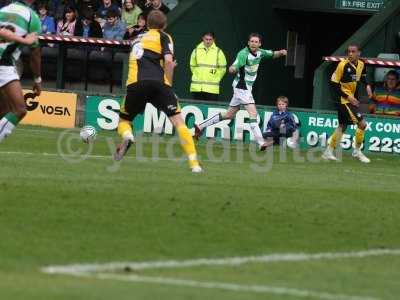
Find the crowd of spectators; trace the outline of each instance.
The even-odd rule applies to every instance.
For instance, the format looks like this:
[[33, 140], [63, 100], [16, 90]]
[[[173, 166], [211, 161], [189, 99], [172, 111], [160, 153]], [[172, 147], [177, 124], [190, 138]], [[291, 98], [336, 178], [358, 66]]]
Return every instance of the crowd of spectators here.
[[[171, 10], [160, 0], [42, 0], [36, 1], [34, 9], [37, 11], [42, 23], [42, 33], [47, 34], [55, 34], [71, 36], [77, 36], [112, 39], [133, 39], [139, 34], [143, 33], [146, 29], [146, 18], [151, 10], [158, 9], [167, 14]], [[8, 3], [6, 0], [1, 0], [0, 7]]]

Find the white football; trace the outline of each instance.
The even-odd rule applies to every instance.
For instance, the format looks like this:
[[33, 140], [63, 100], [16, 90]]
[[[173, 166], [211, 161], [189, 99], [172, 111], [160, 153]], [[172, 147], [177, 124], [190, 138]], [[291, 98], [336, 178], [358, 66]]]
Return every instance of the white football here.
[[80, 138], [81, 138], [83, 142], [88, 143], [93, 142], [95, 139], [97, 134], [96, 129], [92, 126], [88, 125], [81, 128], [80, 133]]

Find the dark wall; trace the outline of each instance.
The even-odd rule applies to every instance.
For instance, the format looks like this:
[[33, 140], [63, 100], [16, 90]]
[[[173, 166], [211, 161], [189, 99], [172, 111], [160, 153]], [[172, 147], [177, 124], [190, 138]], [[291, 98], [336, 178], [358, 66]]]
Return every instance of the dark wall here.
[[[189, 62], [191, 51], [200, 41], [202, 32], [209, 30], [215, 31], [217, 38], [217, 45], [225, 52], [229, 65], [233, 62], [237, 52], [246, 45], [248, 34], [252, 32], [260, 32], [264, 37], [263, 48], [270, 49], [277, 49], [286, 47], [286, 35], [288, 27], [286, 22], [271, 5], [270, 1], [260, 0], [252, 0], [251, 7], [240, 1], [228, 0], [221, 1], [209, 0], [201, 0], [167, 29], [174, 36], [178, 65], [175, 77], [175, 88], [178, 95], [183, 98], [190, 98], [189, 88], [190, 84], [190, 75]], [[306, 87], [303, 80], [295, 79], [293, 75], [293, 67], [284, 67], [284, 59], [265, 61], [260, 67], [258, 81], [255, 86], [253, 92], [257, 103], [261, 104], [270, 105], [274, 103], [276, 97], [282, 94], [288, 96], [293, 106], [304, 107], [311, 107], [311, 99], [306, 98]], [[231, 83], [233, 79], [232, 75], [226, 75], [222, 84], [222, 94], [221, 101], [229, 101], [232, 95]]]
[[[357, 43], [363, 48], [362, 56], [367, 57], [375, 57], [380, 53], [399, 53], [400, 45], [398, 40], [400, 24], [400, 1], [387, 2], [386, 8], [371, 18], [357, 31], [347, 40], [343, 41], [343, 44], [333, 53], [336, 55], [343, 55], [345, 52], [349, 43]], [[324, 63], [316, 69], [314, 83], [313, 109], [332, 109], [336, 100], [330, 91], [329, 81], [335, 65], [331, 63]], [[370, 79], [373, 80], [374, 67], [368, 66]]]
[[[263, 48], [275, 50], [286, 47], [286, 39], [288, 30], [298, 32], [298, 43], [305, 45], [304, 74], [295, 79], [295, 67], [285, 67], [285, 59], [280, 59], [264, 61], [259, 70], [259, 76], [254, 88], [253, 93], [257, 103], [272, 106], [279, 95], [285, 95], [289, 97], [292, 106], [311, 108], [313, 103], [314, 79], [314, 73], [316, 69], [322, 62], [322, 56], [330, 55], [371, 17], [367, 12], [363, 14], [334, 9], [335, 0], [317, 1], [279, 1], [251, 0], [251, 6], [245, 5], [243, 1], [227, 0], [222, 1], [210, 0], [188, 0], [195, 4], [176, 20], [168, 29], [175, 39], [177, 57], [179, 65], [176, 71], [175, 89], [178, 95], [183, 98], [190, 98], [189, 90], [191, 75], [189, 66], [190, 54], [200, 41], [201, 36], [204, 31], [211, 30], [217, 34], [217, 43], [227, 56], [228, 64], [232, 63], [237, 52], [246, 46], [248, 34], [252, 32], [260, 32], [264, 37]], [[223, 80], [220, 101], [229, 101], [232, 95], [232, 75], [227, 74]]]

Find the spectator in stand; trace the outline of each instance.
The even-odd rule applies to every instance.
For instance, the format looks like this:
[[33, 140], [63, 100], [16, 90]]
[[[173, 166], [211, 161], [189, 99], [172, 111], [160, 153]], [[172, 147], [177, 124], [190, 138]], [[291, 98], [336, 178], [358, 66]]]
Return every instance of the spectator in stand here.
[[125, 34], [126, 30], [126, 25], [120, 20], [119, 16], [119, 11], [117, 10], [112, 9], [107, 12], [106, 22], [103, 28], [103, 35], [105, 39], [115, 39], [122, 40]]
[[127, 28], [127, 30], [125, 34], [124, 39], [128, 40], [129, 39], [135, 39], [138, 35], [142, 34], [147, 30], [146, 25], [146, 19], [143, 13], [138, 16], [138, 18], [137, 25], [133, 26], [134, 27]]
[[99, 23], [94, 19], [94, 15], [93, 11], [89, 10], [86, 10], [82, 12], [81, 17], [78, 21], [75, 27], [75, 30], [74, 35], [77, 36], [81, 36], [87, 38], [91, 37], [96, 38], [102, 38], [103, 36], [102, 29]]
[[55, 19], [56, 22], [61, 20], [64, 18], [64, 14], [65, 10], [67, 7], [71, 7], [75, 8], [75, 4], [74, 0], [51, 0], [48, 2], [49, 14], [50, 15], [52, 15]]
[[69, 6], [70, 7], [66, 7], [63, 20], [60, 20], [57, 25], [57, 34], [70, 36], [74, 35], [75, 28], [76, 22], [76, 11], [73, 7]]
[[102, 27], [104, 26], [107, 16], [108, 11], [112, 10], [117, 11], [119, 12], [120, 10], [118, 6], [110, 0], [102, 0], [102, 2], [98, 9], [96, 13], [96, 18]]
[[42, 33], [45, 34], [54, 34], [56, 31], [54, 18], [48, 15], [48, 11], [49, 11], [47, 4], [43, 3], [40, 3], [38, 6], [38, 11], [41, 22]]
[[376, 114], [389, 115], [396, 116], [400, 116], [400, 88], [399, 75], [395, 70], [391, 70], [386, 74], [383, 86], [376, 87], [373, 94], [372, 99], [374, 102], [374, 104], [370, 105], [369, 109], [371, 113]]
[[170, 10], [163, 2], [162, 4], [162, 0], [147, 0], [145, 4], [145, 6], [144, 13], [147, 19], [147, 15], [153, 10], [159, 10], [163, 12], [164, 14], [168, 14]]
[[138, 17], [142, 12], [142, 10], [135, 4], [134, 0], [126, 0], [123, 4], [122, 15], [122, 20], [126, 25], [128, 29], [138, 24]]
[[[95, 12], [97, 9], [99, 4], [97, 0], [78, 0], [77, 3], [77, 10], [79, 14], [80, 14], [85, 11], [90, 11]], [[94, 16], [94, 13], [93, 14]]]
[[205, 32], [202, 37], [202, 41], [192, 52], [190, 62], [190, 67], [192, 74], [192, 79], [190, 87], [190, 90], [194, 99], [201, 100], [208, 100], [217, 101], [220, 91], [220, 83], [226, 72], [226, 66], [227, 62], [223, 52], [215, 43], [215, 36], [213, 32]]

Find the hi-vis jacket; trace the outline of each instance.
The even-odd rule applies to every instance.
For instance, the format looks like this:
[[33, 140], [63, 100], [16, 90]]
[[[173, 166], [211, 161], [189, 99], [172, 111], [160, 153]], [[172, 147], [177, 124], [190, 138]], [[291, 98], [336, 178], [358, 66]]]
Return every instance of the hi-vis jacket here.
[[190, 92], [205, 92], [213, 94], [219, 94], [220, 87], [219, 86], [221, 80], [226, 72], [226, 64], [227, 64], [225, 56], [221, 49], [217, 47], [214, 42], [208, 49], [204, 45], [202, 41], [193, 51], [191, 55], [190, 66], [192, 74], [192, 80], [190, 88]]

